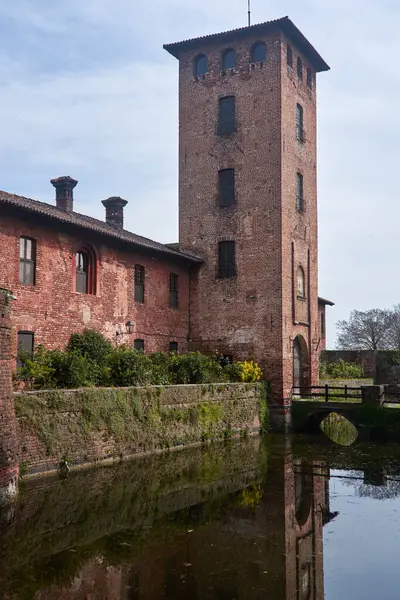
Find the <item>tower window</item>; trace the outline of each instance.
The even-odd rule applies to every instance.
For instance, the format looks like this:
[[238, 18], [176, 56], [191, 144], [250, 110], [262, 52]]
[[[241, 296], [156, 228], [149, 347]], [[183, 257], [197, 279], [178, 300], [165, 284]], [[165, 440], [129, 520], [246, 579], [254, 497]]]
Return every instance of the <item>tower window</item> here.
[[195, 77], [199, 77], [207, 73], [208, 66], [207, 63], [207, 58], [205, 55], [201, 54], [202, 55], [199, 55], [195, 58], [193, 68], [193, 72]]
[[235, 201], [235, 174], [234, 169], [225, 169], [219, 171], [219, 203], [220, 207], [233, 205]]
[[301, 173], [297, 172], [296, 176], [297, 180], [297, 187], [296, 202], [296, 206], [297, 210], [302, 211], [304, 210], [304, 185], [303, 176]]
[[266, 44], [263, 42], [258, 42], [253, 46], [251, 56], [251, 62], [262, 62], [266, 61], [267, 55], [267, 51]]
[[179, 304], [178, 289], [178, 275], [173, 273], [170, 273], [169, 284], [169, 304], [171, 308], [173, 308], [177, 309]]
[[139, 351], [143, 351], [144, 353], [145, 345], [144, 340], [142, 339], [135, 339], [134, 342], [134, 350]]
[[308, 66], [307, 71], [307, 85], [309, 89], [312, 89], [312, 72], [310, 68]]
[[24, 237], [20, 237], [20, 283], [26, 285], [34, 285], [36, 277], [36, 241], [30, 238]]
[[292, 68], [293, 66], [293, 53], [292, 49], [290, 45], [287, 45], [287, 65]]
[[305, 282], [304, 271], [302, 267], [298, 267], [297, 272], [297, 298], [302, 299], [306, 298], [305, 297]]
[[322, 312], [320, 314], [320, 320], [321, 336], [324, 337], [325, 337], [325, 314], [326, 313]]
[[236, 128], [235, 103], [235, 96], [228, 96], [219, 99], [219, 121], [218, 132], [222, 135], [226, 134], [230, 134], [234, 132]]
[[304, 79], [303, 78], [303, 63], [301, 58], [299, 56], [297, 59], [297, 74], [300, 80]]
[[178, 342], [174, 341], [170, 341], [169, 344], [169, 352], [178, 352]]
[[234, 69], [236, 66], [236, 53], [233, 49], [228, 49], [223, 52], [222, 59], [222, 69], [225, 70]]
[[231, 278], [235, 277], [236, 273], [235, 254], [235, 241], [221, 241], [218, 245], [218, 276], [221, 278]]
[[134, 270], [134, 293], [135, 301], [139, 303], [144, 303], [144, 297], [145, 275], [145, 268], [141, 265], [135, 265]]
[[304, 137], [303, 116], [303, 107], [299, 104], [297, 104], [296, 109], [296, 137], [300, 142], [304, 142]]
[[89, 248], [85, 248], [79, 250], [76, 254], [76, 292], [86, 294], [96, 295], [96, 260], [93, 251]]

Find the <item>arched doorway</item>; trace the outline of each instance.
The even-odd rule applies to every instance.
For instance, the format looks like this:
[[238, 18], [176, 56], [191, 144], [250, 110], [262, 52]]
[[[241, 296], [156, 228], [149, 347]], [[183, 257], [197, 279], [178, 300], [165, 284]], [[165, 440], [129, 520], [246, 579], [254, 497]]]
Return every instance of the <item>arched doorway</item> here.
[[306, 342], [302, 336], [297, 336], [294, 341], [293, 346], [293, 391], [297, 393], [301, 392], [302, 388], [310, 386], [309, 384], [308, 352]]

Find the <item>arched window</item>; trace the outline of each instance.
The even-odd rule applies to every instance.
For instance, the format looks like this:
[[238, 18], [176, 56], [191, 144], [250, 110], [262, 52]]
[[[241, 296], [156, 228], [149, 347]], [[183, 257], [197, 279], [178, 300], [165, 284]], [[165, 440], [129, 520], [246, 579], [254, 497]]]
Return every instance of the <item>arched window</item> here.
[[199, 77], [207, 73], [208, 66], [207, 65], [207, 58], [205, 55], [201, 54], [196, 57], [194, 61], [194, 66], [193, 70], [194, 74], [195, 77]]
[[297, 74], [300, 80], [301, 79], [302, 81], [303, 77], [303, 65], [302, 60], [299, 56], [297, 59]]
[[223, 52], [222, 57], [222, 68], [223, 70], [234, 69], [236, 66], [236, 53], [233, 49], [228, 49]]
[[292, 49], [290, 45], [287, 45], [287, 64], [289, 67], [293, 67], [293, 53]]
[[305, 280], [304, 271], [302, 267], [298, 267], [297, 272], [297, 298], [304, 299], [305, 297]]
[[253, 47], [252, 49], [251, 62], [264, 62], [266, 59], [267, 55], [267, 51], [266, 44], [263, 42], [257, 42]]
[[94, 251], [89, 247], [83, 247], [77, 251], [76, 256], [76, 292], [95, 295], [96, 293], [96, 257]]

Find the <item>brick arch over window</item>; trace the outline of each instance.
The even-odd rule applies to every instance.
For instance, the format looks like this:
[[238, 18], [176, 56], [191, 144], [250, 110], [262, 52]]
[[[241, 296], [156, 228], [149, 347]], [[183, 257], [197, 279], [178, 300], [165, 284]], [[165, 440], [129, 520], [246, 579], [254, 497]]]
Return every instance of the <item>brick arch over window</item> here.
[[76, 251], [75, 258], [75, 291], [81, 293], [93, 295], [96, 295], [97, 289], [97, 256], [95, 250], [90, 246], [86, 245], [81, 247]]
[[208, 63], [206, 55], [202, 54], [198, 54], [195, 58], [193, 62], [193, 73], [195, 77], [199, 77], [207, 73], [208, 67]]

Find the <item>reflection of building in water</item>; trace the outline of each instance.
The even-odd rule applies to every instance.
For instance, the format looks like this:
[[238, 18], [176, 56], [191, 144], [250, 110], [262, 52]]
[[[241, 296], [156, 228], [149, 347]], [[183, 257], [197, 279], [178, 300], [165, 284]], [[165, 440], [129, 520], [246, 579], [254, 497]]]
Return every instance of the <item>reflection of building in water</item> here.
[[[72, 583], [63, 590], [53, 587], [39, 593], [35, 600], [106, 600], [209, 600], [250, 600], [263, 597], [273, 600], [324, 600], [323, 571], [323, 524], [333, 518], [329, 508], [328, 479], [326, 470], [321, 463], [314, 464], [283, 453], [270, 459], [266, 484], [255, 484], [220, 500], [191, 506], [167, 517], [146, 532], [133, 534], [120, 543], [121, 565], [110, 567], [109, 562], [98, 558], [90, 559]], [[137, 544], [138, 537], [143, 537], [143, 543], [127, 557], [124, 553]]]

